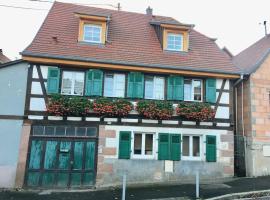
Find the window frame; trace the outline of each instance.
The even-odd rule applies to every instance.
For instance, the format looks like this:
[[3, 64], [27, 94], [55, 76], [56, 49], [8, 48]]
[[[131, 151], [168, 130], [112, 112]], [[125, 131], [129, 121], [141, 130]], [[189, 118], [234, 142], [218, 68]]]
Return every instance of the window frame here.
[[[184, 85], [183, 83], [184, 89], [184, 101], [191, 102], [202, 102], [204, 101], [203, 86], [204, 88], [203, 79], [195, 78], [185, 78], [184, 76]], [[196, 81], [200, 81], [201, 83], [201, 100], [194, 100], [194, 82]], [[192, 84], [191, 85], [191, 96], [193, 98], [189, 100], [185, 99], [185, 80], [191, 80]]]
[[[195, 161], [203, 161], [204, 157], [205, 150], [203, 141], [203, 137], [204, 139], [203, 135], [190, 134], [182, 134], [181, 143], [181, 158], [182, 160]], [[199, 143], [200, 147], [199, 148], [200, 152], [200, 156], [196, 157], [197, 156], [193, 156], [193, 138], [194, 136], [197, 137], [195, 136], [199, 137]], [[183, 137], [184, 137], [187, 136], [189, 137], [189, 156], [184, 156], [183, 154], [183, 150], [184, 144]]]
[[[144, 74], [144, 94], [143, 99], [150, 100], [166, 100], [166, 95], [165, 97], [166, 91], [166, 83], [167, 77], [163, 76], [148, 74]], [[146, 81], [147, 77], [152, 77], [153, 79], [153, 92], [155, 96], [155, 84], [156, 86], [155, 82], [156, 78], [160, 78], [163, 79], [163, 97], [162, 99], [154, 98], [156, 97], [150, 98], [146, 98]]]
[[[101, 44], [102, 42], [102, 25], [90, 23], [84, 23], [83, 26], [83, 34], [82, 38], [84, 42], [88, 42], [92, 43]], [[99, 40], [100, 41], [86, 40], [85, 37], [85, 28], [86, 26], [98, 28], [100, 29]]]
[[[157, 141], [157, 133], [155, 132], [146, 132], [132, 131], [131, 136], [131, 159], [143, 159], [156, 160], [157, 158], [157, 152], [156, 154], [158, 142]], [[142, 134], [142, 155], [134, 154], [134, 150], [135, 134]], [[153, 147], [152, 151], [152, 155], [145, 155], [145, 136], [148, 134], [152, 134], [153, 136], [152, 147]]]
[[[108, 71], [103, 71], [104, 74], [103, 79], [103, 94], [102, 92], [103, 97], [110, 98], [126, 98], [127, 88], [127, 74], [122, 72]], [[116, 96], [105, 96], [105, 89], [106, 75], [109, 75], [107, 74], [112, 74], [113, 76], [113, 82], [114, 80], [114, 76], [115, 74], [124, 75], [124, 93], [122, 97]], [[114, 88], [114, 84], [113, 86], [113, 90], [115, 90]]]
[[[61, 95], [74, 96], [84, 96], [85, 94], [85, 89], [86, 75], [85, 71], [75, 70], [77, 71], [73, 70], [61, 70], [61, 74], [60, 79], [61, 79], [60, 83], [61, 87], [60, 85], [61, 90], [60, 93]], [[63, 81], [64, 73], [67, 72], [74, 74], [75, 73], [82, 73], [83, 75], [83, 86], [82, 93], [81, 95], [77, 94], [74, 94], [75, 84], [75, 80], [73, 76], [72, 79], [72, 83], [71, 90], [72, 94], [64, 94], [63, 91]]]
[[[166, 50], [171, 51], [178, 51], [180, 52], [184, 50], [184, 34], [180, 33], [171, 32], [167, 32], [166, 45]], [[173, 36], [174, 37], [174, 41], [175, 41], [175, 37], [180, 36], [181, 36], [181, 48], [179, 49], [175, 48], [171, 48], [167, 47], [170, 46], [167, 44], [169, 44], [168, 40], [169, 42], [168, 38], [169, 36]], [[174, 42], [174, 46], [176, 46], [175, 44]]]

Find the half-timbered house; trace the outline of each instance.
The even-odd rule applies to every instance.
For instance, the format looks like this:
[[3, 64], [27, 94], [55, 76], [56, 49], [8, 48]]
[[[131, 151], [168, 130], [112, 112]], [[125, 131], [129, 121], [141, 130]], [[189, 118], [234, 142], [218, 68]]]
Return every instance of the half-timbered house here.
[[89, 7], [55, 2], [48, 15], [33, 41], [22, 53], [22, 58], [29, 63], [25, 117], [24, 126], [30, 128], [23, 128], [22, 145], [28, 144], [28, 148], [20, 148], [20, 165], [17, 170], [17, 186], [36, 187], [79, 187], [115, 185], [121, 183], [122, 176], [126, 173], [128, 183], [141, 183], [193, 180], [194, 172], [198, 170], [204, 179], [230, 177], [234, 176], [234, 159], [232, 91], [232, 82], [239, 78], [239, 70], [234, 66], [226, 53], [219, 49], [214, 40], [196, 31], [194, 25], [181, 23], [172, 18], [154, 15], [149, 7], [146, 14], [142, 14]]

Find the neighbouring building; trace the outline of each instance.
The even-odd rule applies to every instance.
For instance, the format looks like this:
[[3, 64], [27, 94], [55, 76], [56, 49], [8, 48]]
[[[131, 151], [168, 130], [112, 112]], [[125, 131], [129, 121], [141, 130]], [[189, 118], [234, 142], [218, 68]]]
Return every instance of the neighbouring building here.
[[33, 41], [22, 53], [22, 59], [29, 65], [25, 91], [26, 95], [24, 113], [15, 113], [24, 117], [21, 138], [16, 180], [16, 187], [80, 187], [117, 185], [121, 183], [123, 174], [127, 174], [127, 184], [179, 181], [183, 182], [194, 178], [194, 173], [199, 170], [202, 179], [216, 179], [234, 176], [234, 142], [233, 83], [240, 78], [240, 70], [234, 66], [228, 55], [219, 48], [213, 39], [209, 38], [195, 30], [193, 25], [181, 23], [172, 18], [153, 15], [152, 11], [149, 7], [146, 14], [119, 11], [55, 2]]
[[[23, 125], [24, 115], [24, 110], [26, 94], [26, 88], [28, 68], [29, 65], [21, 60], [17, 60], [0, 65], [0, 129], [0, 188], [9, 187], [14, 187], [15, 185], [16, 170], [19, 159], [18, 159], [22, 125]], [[26, 143], [24, 148], [28, 148]]]
[[243, 69], [244, 76], [244, 80], [238, 84], [236, 89], [237, 103], [236, 107], [237, 113], [236, 122], [236, 132], [239, 136], [237, 137], [244, 136], [246, 140], [239, 140], [239, 148], [246, 151], [242, 151], [242, 156], [239, 156], [238, 169], [248, 176], [257, 176], [270, 175], [270, 55], [269, 57], [270, 49], [270, 36], [268, 35], [241, 52], [233, 58], [233, 61], [236, 66]]
[[8, 62], [11, 61], [10, 59], [3, 54], [3, 50], [1, 48], [0, 50], [0, 65]]

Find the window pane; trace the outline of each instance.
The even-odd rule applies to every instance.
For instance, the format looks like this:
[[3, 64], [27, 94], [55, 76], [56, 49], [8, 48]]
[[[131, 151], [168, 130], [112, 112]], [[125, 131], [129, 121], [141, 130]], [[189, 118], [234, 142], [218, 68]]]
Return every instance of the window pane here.
[[153, 99], [154, 97], [154, 78], [152, 77], [145, 77], [145, 98], [149, 99]]
[[82, 73], [74, 72], [75, 79], [74, 86], [74, 94], [81, 95], [83, 95], [84, 81], [84, 73]]
[[145, 155], [152, 155], [153, 153], [153, 134], [146, 134], [145, 137]]
[[43, 135], [44, 133], [44, 126], [33, 126], [33, 135]]
[[63, 126], [57, 126], [56, 129], [55, 135], [56, 135], [60, 136], [65, 135], [65, 127]]
[[62, 94], [64, 94], [68, 95], [72, 94], [72, 81], [73, 77], [72, 76], [72, 72], [68, 72], [64, 71], [63, 73], [62, 86]]
[[163, 77], [155, 77], [155, 83], [154, 81], [155, 85], [154, 86], [155, 90], [154, 88], [155, 99], [159, 99], [163, 100], [164, 98], [164, 82], [165, 82]]
[[139, 155], [143, 154], [142, 153], [142, 134], [134, 134], [134, 154]]
[[105, 76], [104, 91], [104, 96], [109, 97], [113, 97], [113, 86], [114, 88], [113, 81], [114, 83], [113, 78], [113, 74], [106, 74]]
[[183, 148], [182, 149], [183, 153], [182, 151], [183, 156], [189, 156], [190, 155], [189, 150], [189, 136], [183, 136]]
[[91, 25], [87, 24], [85, 25], [84, 26], [84, 37], [83, 35], [84, 41], [92, 42], [95, 42], [100, 43], [101, 41], [101, 26], [97, 25]]
[[198, 136], [193, 136], [193, 156], [195, 157], [199, 157], [200, 155], [200, 137]]
[[202, 99], [201, 88], [201, 81], [199, 80], [195, 80], [193, 81], [194, 91], [194, 100], [199, 101], [203, 100]]
[[54, 135], [54, 133], [55, 127], [53, 126], [45, 126], [45, 135]]
[[76, 132], [76, 136], [85, 136], [86, 132], [86, 128], [82, 127], [78, 127]]
[[87, 136], [96, 136], [97, 129], [93, 127], [88, 127], [87, 130]]
[[167, 36], [167, 49], [171, 50], [175, 50], [180, 51], [182, 49], [183, 37], [181, 34], [177, 34], [169, 33]]
[[185, 79], [184, 82], [184, 100], [188, 100], [187, 101], [191, 100], [192, 88], [192, 80], [190, 79]]
[[123, 74], [115, 74], [114, 77], [115, 81], [114, 86], [114, 97], [124, 97], [125, 93], [125, 75]]
[[69, 136], [75, 136], [75, 127], [67, 127], [66, 131], [66, 135]]

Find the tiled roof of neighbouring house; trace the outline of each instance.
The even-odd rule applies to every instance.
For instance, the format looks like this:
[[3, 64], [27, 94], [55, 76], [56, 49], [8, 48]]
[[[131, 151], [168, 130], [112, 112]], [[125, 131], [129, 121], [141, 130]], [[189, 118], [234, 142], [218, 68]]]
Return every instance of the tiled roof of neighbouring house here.
[[251, 73], [256, 70], [267, 56], [269, 55], [270, 51], [270, 35], [267, 35], [246, 49], [241, 52], [237, 55], [233, 57], [233, 63], [238, 67], [242, 68], [244, 71], [244, 72], [248, 74]]
[[[169, 52], [163, 50], [153, 26], [149, 22], [165, 22], [169, 24], [183, 24], [170, 17], [154, 16], [130, 12], [111, 10], [64, 3], [56, 2], [53, 6], [39, 31], [33, 41], [21, 54], [25, 56], [30, 56], [54, 58], [69, 59], [81, 61], [90, 61], [117, 64], [121, 64], [134, 65], [148, 67], [155, 67], [215, 72], [235, 74], [239, 74], [239, 69], [233, 65], [231, 61], [212, 39], [207, 37], [193, 29], [191, 30], [189, 38], [189, 52]], [[108, 42], [104, 45], [94, 45], [78, 44], [79, 19], [74, 16], [74, 13], [83, 13], [95, 15], [110, 16], [110, 21], [108, 27]], [[52, 37], [57, 37], [57, 43], [53, 41]]]
[[2, 49], [0, 49], [0, 65], [8, 62], [11, 61], [10, 59], [3, 54]]

